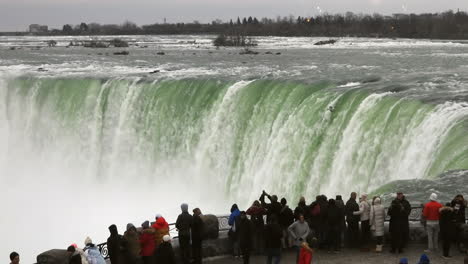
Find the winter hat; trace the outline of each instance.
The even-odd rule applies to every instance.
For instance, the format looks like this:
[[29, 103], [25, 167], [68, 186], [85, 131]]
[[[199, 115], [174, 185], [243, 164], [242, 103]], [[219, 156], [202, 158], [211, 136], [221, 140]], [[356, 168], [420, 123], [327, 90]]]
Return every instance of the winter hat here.
[[135, 227], [132, 223], [128, 223], [126, 227], [126, 229], [127, 231], [133, 229], [131, 228], [135, 228]]
[[426, 254], [422, 254], [420, 258], [420, 260], [418, 264], [430, 264], [430, 261], [427, 255]]
[[144, 221], [146, 222], [143, 222], [141, 226], [142, 226], [143, 229], [148, 229], [149, 227], [149, 221]]
[[74, 243], [70, 245], [73, 246], [75, 249], [79, 247], [76, 245], [78, 244]]
[[181, 203], [181, 208], [182, 212], [188, 212], [188, 204], [184, 203], [182, 205]]
[[408, 259], [406, 258], [401, 258], [399, 264], [408, 264]]
[[84, 242], [85, 246], [89, 244], [92, 244], [92, 240], [89, 236], [87, 237], [86, 238]]
[[163, 216], [159, 213], [158, 212], [155, 216], [155, 219], [157, 219]]
[[165, 242], [169, 242], [171, 239], [172, 238], [168, 235], [164, 235], [166, 236], [163, 236], [163, 241]]
[[432, 201], [436, 201], [438, 197], [436, 193], [432, 193], [430, 196], [430, 200]]

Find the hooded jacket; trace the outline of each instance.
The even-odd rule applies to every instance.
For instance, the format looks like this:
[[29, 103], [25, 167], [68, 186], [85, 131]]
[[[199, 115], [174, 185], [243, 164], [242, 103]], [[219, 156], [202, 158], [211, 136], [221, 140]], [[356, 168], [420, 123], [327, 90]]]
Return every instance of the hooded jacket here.
[[152, 227], [154, 230], [155, 244], [156, 248], [163, 242], [163, 238], [165, 235], [169, 235], [169, 225], [163, 217], [159, 217], [156, 221], [152, 226]]
[[126, 242], [122, 235], [118, 234], [117, 226], [113, 225], [112, 224], [109, 228], [109, 230], [111, 234], [110, 236], [107, 240], [107, 245], [109, 256], [111, 263], [112, 264], [123, 264], [124, 262], [124, 253], [126, 249]]
[[178, 229], [178, 233], [179, 237], [190, 237], [190, 234], [193, 222], [193, 216], [189, 214], [187, 210], [184, 210], [178, 217], [176, 221], [176, 228]]
[[148, 228], [143, 230], [139, 240], [141, 248], [140, 255], [145, 257], [153, 255], [155, 250], [155, 234], [154, 230]]
[[375, 231], [374, 232], [375, 236], [379, 237], [384, 235], [384, 230], [385, 214], [385, 210], [380, 201], [376, 199], [373, 206], [371, 206], [370, 217], [370, 224], [375, 227]]
[[102, 256], [98, 248], [93, 244], [89, 244], [85, 249], [86, 259], [87, 257], [87, 262], [90, 264], [106, 264], [105, 260]]

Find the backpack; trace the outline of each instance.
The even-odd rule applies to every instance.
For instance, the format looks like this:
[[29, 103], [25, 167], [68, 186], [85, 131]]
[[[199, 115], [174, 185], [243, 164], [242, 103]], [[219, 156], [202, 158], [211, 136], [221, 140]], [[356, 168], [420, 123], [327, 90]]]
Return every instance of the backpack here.
[[319, 216], [321, 212], [321, 209], [319, 204], [317, 204], [319, 203], [315, 204], [311, 210], [311, 215], [314, 216]]

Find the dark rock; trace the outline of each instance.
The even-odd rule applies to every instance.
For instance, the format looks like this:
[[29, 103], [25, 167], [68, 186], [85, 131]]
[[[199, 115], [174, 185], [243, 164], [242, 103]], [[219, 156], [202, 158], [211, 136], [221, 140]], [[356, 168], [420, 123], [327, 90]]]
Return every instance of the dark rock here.
[[47, 70], [41, 67], [37, 69], [37, 71], [42, 72], [47, 72]]
[[270, 55], [274, 54], [270, 51], [268, 51], [266, 52], [264, 53]]
[[155, 54], [160, 55], [165, 55], [165, 52], [158, 52]]
[[209, 215], [202, 215], [201, 218], [204, 223], [204, 236], [203, 234], [204, 239], [214, 239], [218, 238], [219, 234], [219, 221], [217, 216], [208, 214]]
[[54, 249], [42, 253], [37, 256], [36, 261], [37, 259], [37, 264], [65, 264], [69, 262], [69, 256], [66, 250], [58, 249]]
[[276, 55], [281, 55], [281, 52], [277, 52]]
[[246, 49], [238, 54], [243, 55], [258, 55], [259, 53], [260, 52], [253, 51], [249, 49]]
[[336, 43], [337, 41], [338, 40], [331, 39], [330, 40], [320, 41], [315, 43], [314, 45], [332, 45]]
[[12, 50], [16, 50], [16, 47], [11, 47], [8, 49]]
[[129, 52], [127, 51], [122, 51], [120, 52], [115, 52], [112, 54], [117, 55], [129, 55]]
[[158, 73], [161, 71], [159, 70], [156, 70], [149, 72], [151, 74]]

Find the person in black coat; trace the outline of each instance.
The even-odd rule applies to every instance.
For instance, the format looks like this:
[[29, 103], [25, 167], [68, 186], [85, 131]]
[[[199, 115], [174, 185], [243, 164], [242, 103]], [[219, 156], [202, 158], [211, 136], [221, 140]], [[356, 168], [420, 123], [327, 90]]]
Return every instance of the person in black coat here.
[[341, 222], [338, 232], [338, 251], [341, 249], [343, 233], [346, 227], [345, 216], [345, 205], [342, 199], [342, 196], [337, 194], [335, 202], [340, 212], [340, 224]]
[[67, 248], [67, 252], [69, 255], [69, 264], [82, 264], [81, 257], [81, 255], [76, 250], [74, 246], [70, 246]]
[[240, 219], [238, 229], [239, 243], [241, 251], [243, 256], [244, 264], [248, 264], [250, 260], [250, 254], [252, 247], [253, 229], [253, 225], [251, 221], [247, 218], [247, 215], [245, 211], [242, 211], [240, 215]]
[[402, 214], [403, 219], [401, 231], [402, 232], [401, 237], [402, 247], [401, 249], [405, 248], [408, 242], [409, 238], [409, 216], [411, 212], [411, 206], [410, 204], [402, 192], [398, 192], [396, 200], [400, 202], [403, 207], [403, 216]]
[[328, 250], [331, 251], [331, 250], [335, 251], [335, 252], [339, 250], [339, 244], [338, 244], [340, 240], [339, 238], [340, 234], [342, 214], [340, 208], [337, 207], [334, 199], [330, 199], [328, 202], [328, 206], [327, 217], [326, 221], [328, 225]]
[[168, 234], [163, 237], [164, 242], [159, 245], [155, 253], [155, 256], [156, 264], [176, 264], [175, 258], [175, 254], [171, 243], [171, 238]]
[[403, 252], [403, 231], [406, 226], [405, 222], [407, 218], [404, 207], [401, 202], [397, 199], [392, 201], [391, 205], [388, 210], [388, 214], [390, 217], [390, 224], [389, 229], [391, 237], [391, 253]]
[[110, 258], [111, 264], [124, 264], [124, 258], [126, 250], [126, 242], [123, 236], [119, 234], [116, 225], [112, 224], [114, 225], [109, 226], [110, 236], [107, 240], [107, 246], [109, 257]]
[[[262, 206], [267, 210], [267, 222], [271, 220], [270, 219], [272, 215], [276, 215], [277, 220], [278, 219], [282, 208], [282, 206], [278, 201], [278, 197], [275, 195], [270, 195], [263, 191], [261, 197], [260, 195], [259, 202], [260, 200]], [[265, 201], [265, 197], [269, 197], [270, 203], [266, 203]]]
[[452, 207], [450, 207], [450, 203], [447, 203], [445, 206], [439, 209], [440, 215], [439, 219], [440, 233], [441, 238], [443, 246], [443, 258], [450, 258], [449, 252], [450, 250], [450, 245], [453, 240], [455, 236], [456, 228], [456, 215]]
[[202, 243], [204, 227], [204, 223], [200, 216], [202, 215], [201, 211], [198, 207], [193, 210], [193, 220], [191, 232], [192, 238], [192, 249], [193, 263], [196, 264], [201, 264], [202, 262]]
[[176, 221], [176, 227], [178, 230], [178, 237], [181, 255], [182, 263], [185, 264], [189, 264], [190, 260], [190, 234], [192, 226], [193, 221], [193, 217], [188, 212], [188, 205], [184, 203], [181, 206], [182, 213], [178, 217]]
[[454, 216], [456, 220], [456, 233], [455, 238], [454, 238], [460, 252], [465, 252], [465, 250], [463, 244], [463, 233], [464, 231], [463, 226], [465, 225], [466, 219], [465, 211], [466, 209], [466, 202], [464, 199], [463, 195], [459, 194], [452, 200], [451, 205], [452, 209], [453, 207], [454, 212]]
[[307, 222], [309, 221], [310, 214], [310, 210], [306, 203], [305, 197], [301, 196], [298, 204], [294, 211], [294, 216], [296, 220], [298, 220], [300, 215], [303, 215]]
[[280, 213], [279, 220], [279, 224], [282, 230], [282, 248], [290, 248], [292, 245], [292, 241], [289, 237], [288, 227], [294, 222], [295, 217], [292, 210], [291, 210], [287, 204], [287, 200], [284, 198], [281, 199], [281, 204], [283, 207]]
[[[276, 216], [272, 216], [270, 221], [265, 227], [265, 245], [267, 257], [267, 264], [271, 264], [273, 263], [278, 264], [281, 258], [281, 254], [282, 238], [283, 234], [281, 225], [277, 222]], [[291, 213], [292, 215], [292, 210]]]
[[350, 199], [346, 202], [345, 209], [347, 227], [347, 231], [346, 235], [347, 245], [350, 247], [359, 247], [359, 225], [360, 217], [361, 216], [352, 214], [357, 211], [359, 211], [359, 206], [356, 200], [357, 196], [356, 192], [352, 192], [350, 196]]

